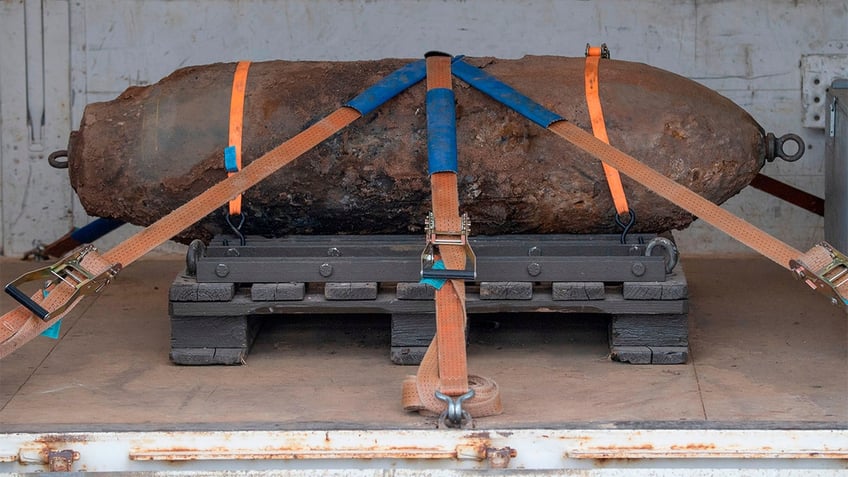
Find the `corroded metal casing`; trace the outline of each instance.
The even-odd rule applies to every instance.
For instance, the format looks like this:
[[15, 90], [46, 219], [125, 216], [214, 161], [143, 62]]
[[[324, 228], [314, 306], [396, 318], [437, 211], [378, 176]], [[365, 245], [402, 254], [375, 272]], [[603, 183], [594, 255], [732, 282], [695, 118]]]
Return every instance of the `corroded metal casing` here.
[[[71, 135], [68, 163], [72, 184], [89, 214], [148, 225], [227, 176], [222, 155], [228, 141], [229, 105], [235, 62], [183, 68], [151, 86], [130, 88], [113, 101], [88, 105], [79, 129]], [[293, 233], [419, 233], [431, 204], [427, 168], [425, 86], [420, 83], [355, 123], [244, 194], [245, 233], [278, 236]], [[473, 218], [476, 234], [541, 233], [615, 233], [614, 210], [600, 162], [454, 78], [457, 105], [457, 133], [461, 209]], [[605, 59], [600, 64], [600, 95], [611, 144], [716, 203], [723, 202], [749, 184], [765, 161], [764, 131], [742, 108], [715, 92], [681, 76], [643, 64]], [[261, 62], [252, 64], [247, 80], [243, 133], [243, 161], [246, 165], [319, 119], [409, 60], [388, 59], [356, 62]], [[584, 92], [584, 58], [526, 57], [521, 59], [465, 58], [583, 129], [591, 130]], [[688, 227], [693, 217], [624, 176], [624, 187], [638, 219], [634, 232], [657, 232]], [[206, 237], [228, 229], [222, 214], [213, 214], [183, 233], [184, 238]]]

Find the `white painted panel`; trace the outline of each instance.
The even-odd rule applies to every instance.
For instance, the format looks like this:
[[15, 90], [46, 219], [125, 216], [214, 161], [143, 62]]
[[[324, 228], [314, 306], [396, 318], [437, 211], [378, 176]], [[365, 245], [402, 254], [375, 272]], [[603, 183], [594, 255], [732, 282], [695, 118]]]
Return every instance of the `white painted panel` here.
[[[77, 126], [85, 103], [113, 98], [128, 86], [153, 83], [182, 66], [220, 61], [281, 59], [350, 60], [418, 56], [433, 49], [470, 55], [514, 58], [529, 54], [582, 55], [586, 43], [607, 42], [615, 58], [647, 63], [694, 78], [732, 99], [750, 112], [768, 131], [800, 133], [810, 146], [804, 159], [794, 164], [769, 164], [764, 172], [817, 193], [822, 192], [823, 136], [802, 126], [799, 61], [803, 55], [848, 53], [848, 3], [841, 0], [727, 0], [719, 1], [687, 0], [612, 1], [550, 0], [287, 0], [274, 1], [180, 0], [169, 1], [111, 0], [44, 0], [46, 10], [61, 5], [70, 10], [70, 58], [56, 59], [54, 64], [68, 63], [68, 69], [56, 77], [70, 78], [72, 125]], [[22, 97], [26, 90], [18, 70], [22, 60], [23, 1], [1, 2], [0, 33], [0, 113], [3, 121], [0, 142], [3, 169], [2, 208], [3, 241], [7, 254], [20, 254], [34, 238], [49, 240], [68, 230], [66, 219], [42, 216], [43, 204], [32, 203], [21, 209], [20, 187], [32, 164], [20, 141]], [[748, 191], [727, 206], [802, 248], [815, 233], [815, 219], [797, 215], [793, 206], [775, 200], [770, 208], [743, 206]], [[31, 176], [49, 209], [73, 208], [77, 227], [88, 219], [67, 195], [66, 185], [53, 183], [57, 176]], [[732, 242], [709, 228], [697, 226], [683, 234], [692, 237], [693, 248], [681, 247], [684, 251], [727, 252], [739, 249]], [[63, 48], [61, 38], [49, 38], [50, 51]], [[773, 225], [774, 208], [784, 213], [780, 225]], [[62, 134], [58, 127], [50, 136]]]
[[[49, 152], [65, 148], [70, 128], [70, 104], [68, 74], [68, 5], [66, 1], [46, 0], [35, 2], [2, 2], [0, 20], [0, 96], [3, 107], [2, 189], [3, 249], [6, 254], [17, 255], [32, 247], [35, 240], [49, 241], [67, 232], [71, 226], [70, 214], [71, 196], [67, 175], [50, 167], [46, 159]], [[26, 9], [30, 11], [29, 20], [25, 21]], [[29, 38], [29, 55], [26, 51]]]

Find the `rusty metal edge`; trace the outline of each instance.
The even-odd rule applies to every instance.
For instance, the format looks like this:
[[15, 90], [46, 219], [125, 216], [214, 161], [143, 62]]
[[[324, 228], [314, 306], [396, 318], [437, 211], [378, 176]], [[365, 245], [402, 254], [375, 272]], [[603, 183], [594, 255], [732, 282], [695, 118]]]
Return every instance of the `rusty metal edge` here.
[[279, 431], [187, 431], [44, 433], [0, 433], [0, 472], [38, 472], [50, 469], [50, 456], [60, 452], [74, 456], [72, 471], [117, 472], [243, 470], [248, 471], [341, 469], [414, 469], [483, 470], [495, 468], [530, 470], [576, 469], [730, 468], [763, 469], [798, 468], [828, 470], [848, 470], [848, 429], [785, 430], [739, 429], [537, 429], [516, 430], [371, 430]]

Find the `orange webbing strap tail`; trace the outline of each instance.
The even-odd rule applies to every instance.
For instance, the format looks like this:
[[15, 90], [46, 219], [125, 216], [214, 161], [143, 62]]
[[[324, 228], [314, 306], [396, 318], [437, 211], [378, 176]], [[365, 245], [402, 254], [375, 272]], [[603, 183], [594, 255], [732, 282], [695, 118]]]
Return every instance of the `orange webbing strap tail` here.
[[[250, 65], [250, 61], [242, 61], [237, 64], [233, 79], [230, 107], [229, 120], [229, 139], [228, 144], [232, 149], [234, 155], [236, 171], [242, 170], [242, 138], [245, 92], [248, 72]], [[229, 201], [229, 215], [241, 215], [242, 194], [238, 194]], [[228, 172], [228, 177], [236, 173], [236, 172]]]
[[[469, 376], [467, 372], [465, 327], [467, 319], [465, 305], [465, 282], [459, 279], [451, 279], [435, 292], [436, 324], [436, 334], [423, 358], [416, 376], [410, 376], [403, 382], [402, 401], [404, 409], [433, 415], [444, 414], [448, 405], [436, 396], [436, 391], [453, 398], [462, 396], [472, 390], [475, 395], [462, 401], [462, 410], [474, 418], [502, 413], [502, 408], [497, 386], [493, 381], [477, 376]], [[434, 225], [436, 231], [456, 232], [462, 230], [462, 220], [459, 214], [459, 205], [456, 170], [431, 172], [431, 185]], [[427, 55], [427, 90], [452, 89], [451, 57], [439, 54]], [[447, 270], [460, 270], [466, 267], [466, 253], [464, 245], [439, 244], [439, 253]]]
[[[609, 143], [603, 112], [599, 96], [599, 76], [598, 72], [600, 59], [608, 57], [608, 52], [605, 45], [601, 47], [591, 47], [587, 44], [585, 70], [585, 93], [594, 136], [604, 142]], [[619, 216], [629, 216], [630, 210], [623, 187], [619, 171], [602, 161], [603, 169], [616, 210]]]
[[[238, 173], [216, 184], [201, 194], [102, 255], [95, 253], [88, 254], [89, 263], [82, 262], [90, 272], [98, 273], [116, 264], [127, 266], [154, 248], [201, 219], [232, 198], [258, 183], [274, 172], [322, 142], [361, 116], [356, 109], [344, 106], [254, 161]], [[39, 319], [23, 306], [18, 307], [0, 317], [0, 360], [51, 326], [59, 319], [68, 313], [79, 300], [75, 300], [66, 311], [46, 321]], [[49, 310], [54, 309], [74, 292], [70, 285], [59, 283], [42, 302], [39, 293], [32, 298], [38, 298], [42, 306]]]

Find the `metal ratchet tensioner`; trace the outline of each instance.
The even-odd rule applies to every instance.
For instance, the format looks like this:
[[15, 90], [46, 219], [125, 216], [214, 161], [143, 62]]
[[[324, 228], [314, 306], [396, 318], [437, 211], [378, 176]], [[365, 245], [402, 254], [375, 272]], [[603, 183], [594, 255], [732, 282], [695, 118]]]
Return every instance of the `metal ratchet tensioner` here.
[[[47, 321], [61, 313], [80, 296], [95, 294], [102, 290], [117, 274], [121, 269], [121, 264], [116, 264], [96, 275], [85, 268], [82, 264], [83, 259], [90, 253], [97, 253], [97, 249], [92, 244], [85, 244], [70, 252], [53, 265], [37, 269], [20, 276], [5, 287], [5, 292], [41, 319]], [[46, 292], [62, 283], [73, 288], [73, 292], [63, 304], [49, 311], [17, 287], [32, 281], [48, 282], [43, 288]]]
[[835, 249], [826, 242], [821, 242], [797, 259], [790, 261], [790, 268], [798, 279], [806, 282], [811, 288], [829, 296], [834, 305], [843, 305], [848, 311], [848, 257]]
[[[467, 214], [463, 214], [461, 218], [461, 226], [459, 231], [439, 231], [435, 229], [435, 218], [431, 211], [425, 221], [426, 245], [421, 254], [421, 278], [428, 279], [459, 279], [473, 281], [477, 276], [477, 263], [476, 256], [467, 239], [470, 232], [470, 220]], [[438, 245], [455, 245], [464, 247], [467, 260], [470, 264], [470, 268], [460, 269], [441, 269], [433, 268]]]

